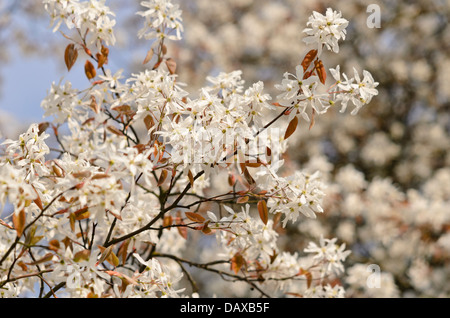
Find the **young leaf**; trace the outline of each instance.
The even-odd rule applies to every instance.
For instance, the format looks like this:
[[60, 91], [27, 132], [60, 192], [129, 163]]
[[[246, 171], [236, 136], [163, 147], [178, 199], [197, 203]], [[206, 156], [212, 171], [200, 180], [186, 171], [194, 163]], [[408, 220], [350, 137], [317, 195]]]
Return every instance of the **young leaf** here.
[[40, 259], [30, 263], [26, 263], [26, 265], [32, 265], [30, 266], [41, 264], [46, 262], [51, 261], [54, 255], [53, 253], [47, 253]]
[[21, 211], [17, 213], [13, 213], [12, 221], [18, 237], [22, 237], [21, 236], [25, 227], [26, 219], [26, 217], [24, 209], [21, 210]]
[[0, 224], [10, 229], [14, 229], [14, 228], [1, 219], [0, 220]]
[[90, 80], [94, 78], [96, 76], [96, 72], [95, 68], [92, 63], [91, 63], [88, 59], [85, 64], [85, 73], [88, 79]]
[[248, 202], [249, 198], [248, 196], [245, 196], [238, 198], [236, 202], [239, 204], [242, 204]]
[[191, 171], [189, 169], [188, 174], [188, 176], [191, 187], [192, 189], [194, 185], [194, 178]]
[[297, 127], [298, 123], [298, 118], [296, 115], [291, 121], [288, 126], [285, 133], [284, 139], [286, 139], [290, 137], [295, 131]]
[[113, 245], [110, 246], [106, 248], [102, 246], [98, 246], [99, 248], [102, 252], [100, 258], [95, 265], [97, 266], [106, 260], [110, 255], [112, 251]]
[[144, 119], [144, 123], [148, 131], [149, 130], [155, 125], [153, 124], [155, 124], [152, 116], [151, 115], [147, 115]]
[[312, 49], [314, 50], [310, 50], [305, 56], [301, 64], [302, 66], [304, 71], [306, 71], [316, 56], [318, 52], [316, 49]]
[[152, 58], [154, 54], [154, 53], [153, 49], [152, 49], [148, 50], [148, 51], [145, 58], [143, 62], [144, 65], [148, 63]]
[[163, 169], [159, 178], [157, 186], [161, 186], [163, 184], [166, 179], [168, 175], [168, 171], [164, 169]]
[[265, 200], [260, 200], [257, 205], [257, 207], [260, 217], [264, 224], [267, 224], [268, 220], [268, 210], [267, 205]]
[[84, 260], [88, 260], [90, 255], [90, 250], [86, 249], [81, 251], [80, 251], [75, 254], [73, 259], [76, 263], [77, 262]]
[[171, 59], [173, 58], [168, 58], [165, 63], [166, 63], [166, 65], [170, 73], [171, 74], [175, 74], [176, 69], [177, 65], [175, 61], [175, 60]]
[[189, 212], [185, 212], [186, 217], [192, 221], [195, 222], [199, 223], [203, 223], [205, 220], [205, 218], [197, 213]]
[[108, 60], [107, 56], [104, 55], [100, 53], [97, 53], [96, 55], [98, 66], [97, 64], [97, 69], [101, 68], [105, 64], [107, 64]]
[[231, 270], [233, 270], [235, 274], [239, 274], [238, 273], [242, 267], [244, 265], [245, 261], [242, 255], [238, 252], [232, 257], [231, 262]]
[[324, 66], [321, 60], [317, 60], [313, 63], [315, 63], [315, 68], [317, 72], [318, 77], [322, 84], [325, 84], [326, 78], [326, 71]]
[[71, 43], [66, 47], [64, 57], [65, 63], [68, 70], [69, 71], [75, 63], [77, 59], [78, 55], [78, 51], [73, 43]]

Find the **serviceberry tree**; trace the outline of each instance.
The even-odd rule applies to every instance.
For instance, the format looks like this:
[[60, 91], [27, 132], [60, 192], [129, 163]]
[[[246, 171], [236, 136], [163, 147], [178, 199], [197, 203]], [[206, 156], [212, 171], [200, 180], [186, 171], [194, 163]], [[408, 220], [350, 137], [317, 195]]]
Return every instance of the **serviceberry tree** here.
[[[280, 92], [274, 97], [265, 92], [264, 81], [259, 81], [246, 87], [240, 70], [207, 77], [208, 85], [201, 87], [195, 95], [189, 93], [178, 79], [176, 60], [168, 55], [167, 42], [183, 40], [182, 10], [169, 0], [142, 1], [143, 26], [136, 35], [149, 41], [149, 49], [142, 61], [148, 68], [127, 78], [119, 71], [114, 73], [108, 68], [109, 48], [115, 45], [115, 15], [103, 1], [79, 1], [43, 0], [54, 31], [60, 31], [68, 41], [63, 59], [69, 71], [84, 57], [84, 72], [91, 85], [83, 89], [74, 88], [70, 82], [54, 83], [41, 105], [49, 121], [33, 124], [16, 140], [6, 140], [0, 162], [0, 200], [2, 207], [11, 204], [14, 212], [2, 220], [0, 228], [0, 292], [3, 297], [16, 297], [31, 291], [39, 297], [177, 297], [208, 296], [207, 281], [201, 281], [206, 273], [224, 283], [241, 282], [250, 295], [272, 297], [290, 295], [306, 297], [344, 297], [345, 291], [340, 280], [349, 251], [337, 238], [322, 238], [317, 242], [310, 242], [303, 251], [293, 252], [281, 249], [279, 244], [288, 226], [303, 218], [315, 219], [317, 214], [327, 213], [323, 207], [326, 185], [320, 173], [288, 169], [282, 156], [289, 146], [288, 139], [304, 121], [312, 130], [317, 119], [338, 107], [342, 113], [352, 104], [351, 114], [355, 115], [378, 94], [377, 84], [368, 70], [348, 76], [338, 65], [328, 69], [332, 76], [331, 85], [323, 59], [324, 52], [339, 53], [339, 41], [345, 40], [348, 21], [330, 7], [324, 14], [313, 12], [306, 24], [304, 42], [311, 47], [274, 87]], [[226, 191], [215, 191], [211, 184], [213, 178], [225, 184]], [[45, 143], [52, 133], [58, 145], [52, 148]]]

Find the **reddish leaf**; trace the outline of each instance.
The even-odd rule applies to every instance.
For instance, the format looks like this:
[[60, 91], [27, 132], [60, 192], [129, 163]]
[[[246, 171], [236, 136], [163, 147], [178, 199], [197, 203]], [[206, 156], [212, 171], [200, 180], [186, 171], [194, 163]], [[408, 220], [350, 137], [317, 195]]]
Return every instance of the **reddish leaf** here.
[[194, 185], [194, 178], [192, 173], [189, 169], [188, 174], [188, 176], [191, 187], [192, 189]]
[[318, 52], [316, 49], [312, 49], [314, 50], [310, 50], [305, 56], [301, 64], [302, 66], [304, 71], [306, 71], [316, 56]]
[[94, 78], [96, 76], [96, 72], [95, 68], [92, 63], [91, 63], [88, 59], [85, 64], [85, 73], [88, 79], [90, 80]]
[[186, 217], [189, 219], [194, 222], [201, 223], [205, 222], [205, 218], [197, 213], [189, 212], [185, 212]]
[[112, 108], [111, 109], [118, 112], [121, 115], [126, 115], [131, 117], [132, 116], [135, 114], [135, 110], [134, 112], [129, 105], [120, 105]]
[[117, 255], [122, 258], [122, 264], [125, 264], [128, 254], [128, 252], [127, 252], [130, 241], [129, 239], [127, 240], [125, 240], [120, 246]]
[[119, 136], [123, 136], [124, 134], [119, 129], [114, 126], [107, 126], [107, 130], [114, 134]]
[[89, 210], [88, 212], [88, 207], [84, 207], [72, 213], [74, 214], [74, 219], [78, 221], [81, 220], [88, 218], [89, 218], [90, 214]]
[[253, 178], [250, 174], [247, 168], [244, 168], [243, 171], [244, 176], [246, 180], [249, 184], [251, 186], [255, 184], [256, 184], [256, 183]]
[[245, 263], [245, 261], [242, 255], [238, 252], [232, 257], [231, 262], [231, 270], [234, 271], [235, 274], [237, 274]]
[[100, 53], [97, 53], [96, 55], [98, 66], [97, 64], [97, 69], [101, 68], [105, 64], [107, 64], [108, 60], [107, 56], [104, 55]]
[[24, 210], [23, 208], [20, 212], [16, 213], [14, 211], [12, 218], [13, 224], [16, 231], [18, 237], [20, 237], [23, 233], [25, 227], [26, 219], [26, 215]]
[[143, 62], [144, 65], [148, 63], [152, 58], [154, 54], [154, 52], [151, 48], [147, 53], [145, 58]]
[[268, 210], [267, 205], [265, 200], [260, 200], [257, 205], [257, 210], [258, 208], [259, 215], [261, 219], [264, 224], [267, 224], [268, 220]]
[[181, 236], [185, 239], [189, 238], [188, 237], [188, 235], [187, 228], [184, 226], [185, 224], [181, 218], [181, 217], [178, 216], [176, 219], [176, 224], [179, 225], [177, 228], [178, 231]]
[[66, 47], [64, 57], [65, 63], [68, 70], [69, 71], [75, 63], [77, 59], [78, 55], [78, 51], [73, 43], [71, 43]]
[[48, 127], [49, 127], [50, 123], [48, 122], [43, 122], [38, 125], [38, 133], [39, 137], [43, 132], [45, 132]]
[[168, 227], [172, 225], [173, 221], [173, 220], [172, 216], [168, 215], [166, 215], [165, 217], [164, 215], [163, 223], [163, 227]]
[[0, 225], [2, 225], [10, 229], [14, 229], [14, 228], [1, 219], [0, 220]]
[[324, 66], [321, 60], [317, 60], [313, 63], [315, 63], [315, 68], [317, 72], [318, 77], [322, 84], [325, 84], [326, 78], [326, 71]]
[[49, 242], [49, 249], [52, 250], [56, 252], [60, 248], [60, 244], [58, 240], [54, 239]]
[[158, 183], [157, 185], [160, 186], [163, 184], [166, 179], [168, 175], [168, 171], [164, 169], [163, 169], [159, 178]]
[[30, 266], [41, 264], [46, 262], [51, 261], [54, 255], [53, 253], [47, 253], [40, 259], [30, 263], [26, 263], [26, 265], [32, 265]]
[[202, 231], [204, 234], [209, 235], [213, 233], [211, 229], [210, 229], [208, 225], [209, 223], [209, 221], [207, 221], [203, 226]]
[[168, 58], [165, 63], [166, 63], [166, 65], [170, 73], [171, 74], [175, 74], [176, 69], [177, 65], [175, 61], [175, 60], [171, 59], [173, 58]]
[[230, 173], [228, 176], [228, 183], [231, 187], [232, 186], [234, 185], [236, 181], [236, 177], [234, 175]]
[[236, 202], [239, 204], [242, 204], [248, 202], [249, 198], [248, 196], [246, 196], [238, 198]]
[[311, 121], [309, 126], [309, 130], [312, 129], [313, 125], [314, 127], [315, 121], [315, 113], [316, 113], [314, 108], [313, 107], [312, 112]]
[[80, 251], [75, 254], [73, 259], [76, 263], [77, 262], [84, 260], [88, 260], [90, 255], [90, 250], [86, 249], [81, 251]]
[[284, 139], [286, 139], [290, 137], [295, 131], [297, 127], [298, 123], [298, 118], [296, 115], [291, 121], [288, 126], [285, 133]]
[[302, 268], [300, 268], [299, 273], [296, 275], [301, 276], [305, 276], [307, 280], [307, 288], [310, 288], [312, 283], [312, 275], [309, 271]]
[[154, 125], [155, 124], [152, 116], [151, 115], [147, 115], [144, 119], [144, 123], [147, 129], [147, 130], [151, 129]]

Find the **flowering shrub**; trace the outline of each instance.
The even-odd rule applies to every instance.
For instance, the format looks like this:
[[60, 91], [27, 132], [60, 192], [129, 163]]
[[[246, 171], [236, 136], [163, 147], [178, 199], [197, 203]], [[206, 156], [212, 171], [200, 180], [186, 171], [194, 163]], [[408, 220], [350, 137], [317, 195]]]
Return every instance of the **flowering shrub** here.
[[[81, 90], [72, 87], [70, 82], [54, 84], [41, 105], [49, 121], [33, 125], [16, 140], [6, 140], [0, 163], [0, 203], [13, 205], [13, 213], [0, 221], [0, 291], [3, 297], [16, 297], [31, 291], [41, 297], [174, 297], [207, 296], [221, 292], [222, 283], [241, 286], [240, 293], [257, 296], [344, 297], [348, 286], [351, 295], [398, 295], [395, 283], [390, 273], [382, 273], [381, 284], [390, 288], [374, 289], [368, 288], [366, 266], [354, 262], [345, 279], [344, 265], [350, 254], [342, 240], [354, 243], [348, 237], [354, 230], [349, 219], [368, 222], [366, 236], [377, 238], [387, 227], [370, 227], [379, 220], [392, 226], [392, 237], [400, 234], [396, 221], [404, 226], [405, 239], [418, 238], [415, 230], [409, 232], [408, 225], [417, 221], [403, 215], [404, 197], [385, 179], [369, 183], [350, 165], [341, 169], [336, 177], [339, 189], [330, 180], [329, 171], [314, 168], [314, 161], [303, 169], [291, 170], [284, 157], [298, 125], [306, 122], [312, 133], [316, 123], [338, 108], [344, 113], [349, 105], [354, 116], [378, 94], [377, 83], [369, 72], [354, 70], [351, 78], [337, 65], [326, 69], [325, 52], [338, 53], [349, 22], [330, 7], [324, 14], [315, 11], [306, 23], [304, 43], [308, 52], [274, 85], [277, 95], [268, 94], [263, 80], [246, 87], [240, 70], [219, 73], [206, 78], [207, 83], [194, 94], [188, 92], [189, 85], [179, 81], [176, 60], [170, 57], [169, 42], [181, 42], [184, 29], [181, 9], [169, 1], [155, 0], [142, 2], [143, 11], [138, 12], [143, 25], [136, 35], [149, 41], [149, 51], [142, 61], [147, 68], [128, 77], [108, 69], [109, 50], [116, 42], [114, 13], [101, 1], [62, 1], [44, 0], [54, 31], [60, 30], [68, 41], [63, 58], [69, 71], [85, 58], [84, 71], [91, 85]], [[288, 231], [301, 227], [303, 235], [320, 224], [322, 219], [337, 214], [345, 218], [335, 236], [301, 237], [304, 249], [292, 251], [283, 243]], [[426, 270], [427, 264], [417, 260], [410, 275]], [[56, 138], [57, 148], [48, 147], [49, 131]], [[384, 140], [373, 135], [374, 147]], [[411, 192], [409, 201], [422, 199]], [[398, 215], [391, 215], [392, 207], [398, 208]]]

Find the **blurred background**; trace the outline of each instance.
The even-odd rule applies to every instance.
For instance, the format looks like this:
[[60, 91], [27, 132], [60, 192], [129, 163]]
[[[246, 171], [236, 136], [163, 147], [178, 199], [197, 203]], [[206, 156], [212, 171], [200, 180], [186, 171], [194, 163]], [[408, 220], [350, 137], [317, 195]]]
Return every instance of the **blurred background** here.
[[[353, 66], [360, 72], [367, 69], [379, 84], [379, 94], [355, 116], [339, 113], [337, 108], [318, 118], [312, 130], [302, 123], [292, 138], [286, 158], [286, 167], [321, 171], [328, 184], [325, 212], [319, 220], [301, 220], [299, 224], [286, 229], [284, 247], [290, 251], [300, 251], [311, 238], [336, 236], [352, 250], [343, 279], [349, 297], [450, 297], [450, 53], [450, 0], [383, 1], [247, 0], [176, 0], [183, 11], [184, 37], [182, 41], [168, 44], [168, 55], [176, 60], [180, 81], [188, 84], [187, 90], [194, 94], [205, 82], [206, 76], [241, 69], [247, 86], [260, 80], [264, 81], [266, 91], [276, 97], [275, 84], [281, 82], [284, 71], [293, 72], [309, 49], [302, 41], [302, 32], [313, 10], [324, 13], [327, 7], [340, 11], [349, 22], [346, 41], [340, 43], [339, 55], [326, 51], [322, 57], [326, 69], [340, 65], [342, 71], [353, 77]], [[14, 138], [32, 122], [44, 121], [40, 104], [53, 82], [70, 80], [75, 88], [82, 89], [90, 85], [84, 74], [82, 55], [69, 73], [64, 64], [64, 50], [68, 42], [59, 32], [53, 34], [41, 1], [31, 0], [0, 0], [0, 138]], [[108, 68], [115, 72], [121, 68], [126, 76], [144, 69], [142, 62], [150, 44], [136, 37], [143, 20], [134, 13], [140, 10], [139, 1], [114, 0], [106, 2], [117, 15], [116, 36], [118, 45], [110, 49]], [[366, 283], [370, 263], [379, 266], [382, 279], [381, 288], [369, 288]], [[370, 15], [366, 8], [372, 3], [380, 6], [380, 28], [370, 28], [366, 22]]]

